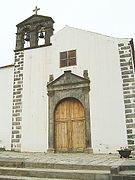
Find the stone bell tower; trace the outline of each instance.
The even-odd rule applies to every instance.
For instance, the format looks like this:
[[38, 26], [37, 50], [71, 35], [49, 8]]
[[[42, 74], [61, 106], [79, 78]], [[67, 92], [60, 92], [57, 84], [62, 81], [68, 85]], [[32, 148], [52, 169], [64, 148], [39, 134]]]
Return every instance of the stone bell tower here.
[[[23, 75], [24, 63], [24, 57], [25, 51], [31, 50], [32, 49], [51, 45], [50, 39], [53, 34], [54, 29], [53, 28], [53, 24], [54, 22], [52, 18], [48, 16], [38, 15], [37, 12], [40, 9], [36, 7], [33, 11], [36, 13], [15, 26], [18, 28], [17, 29], [16, 38], [15, 58], [14, 65], [14, 75], [13, 94], [13, 98], [12, 119], [12, 133], [11, 146], [11, 150], [17, 151], [21, 151], [22, 123], [23, 119], [22, 118], [22, 109], [23, 87], [24, 73]], [[39, 42], [42, 38], [42, 44], [39, 44]]]
[[53, 34], [53, 24], [54, 22], [52, 18], [47, 16], [38, 15], [37, 12], [39, 9], [36, 7], [34, 11], [35, 11], [35, 14], [18, 24], [15, 26], [17, 26], [16, 41], [16, 50], [21, 50], [25, 48], [24, 45], [26, 41], [29, 42], [29, 47], [27, 48], [35, 48], [39, 46], [39, 41], [40, 39], [44, 39], [44, 43], [41, 45], [50, 45], [50, 38]]

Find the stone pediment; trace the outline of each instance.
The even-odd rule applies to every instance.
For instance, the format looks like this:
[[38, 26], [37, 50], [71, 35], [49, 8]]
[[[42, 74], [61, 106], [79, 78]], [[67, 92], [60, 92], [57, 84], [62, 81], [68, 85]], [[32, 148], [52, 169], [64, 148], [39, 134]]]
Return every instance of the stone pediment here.
[[54, 80], [48, 83], [47, 87], [49, 88], [47, 89], [58, 87], [68, 86], [72, 87], [70, 86], [74, 87], [72, 86], [76, 87], [80, 86], [82, 84], [87, 84], [87, 86], [90, 82], [90, 80], [86, 78], [78, 76], [78, 75], [71, 73], [71, 71], [64, 71], [64, 75], [63, 73], [61, 76]]
[[26, 25], [39, 23], [39, 22], [43, 22], [52, 21], [50, 22], [54, 23], [54, 21], [51, 17], [47, 16], [37, 15], [35, 14], [31, 16], [20, 23], [15, 26], [19, 27], [26, 26]]

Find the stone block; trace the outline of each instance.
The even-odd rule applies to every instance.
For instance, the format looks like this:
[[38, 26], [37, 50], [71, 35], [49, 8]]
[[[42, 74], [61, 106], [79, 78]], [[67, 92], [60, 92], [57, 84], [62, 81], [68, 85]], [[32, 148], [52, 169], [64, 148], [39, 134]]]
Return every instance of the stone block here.
[[13, 92], [13, 95], [20, 94], [22, 93], [19, 91], [15, 91], [17, 92]]
[[17, 116], [16, 121], [21, 121], [22, 119], [22, 117], [18, 117]]
[[19, 61], [18, 64], [23, 64], [23, 61]]
[[14, 88], [20, 88], [22, 86], [20, 85], [14, 85]]
[[20, 78], [20, 81], [18, 81], [18, 84], [23, 84], [23, 82]]
[[20, 116], [20, 113], [13, 113], [13, 117]]
[[124, 54], [120, 55], [120, 59], [121, 58], [131, 57], [131, 53], [127, 53], [129, 54]]
[[128, 123], [132, 123], [133, 121], [133, 119], [126, 119], [127, 124]]
[[135, 128], [135, 124], [127, 124], [127, 126], [126, 124], [127, 128]]
[[22, 79], [19, 78], [14, 78], [14, 81], [18, 81]]
[[129, 99], [128, 99], [124, 100], [124, 102], [125, 104], [130, 103], [131, 103], [131, 100]]
[[17, 142], [19, 142], [19, 139], [12, 139], [12, 143]]
[[126, 136], [129, 138], [127, 139], [134, 139], [135, 138], [135, 134], [131, 135]]
[[119, 42], [118, 47], [120, 47], [124, 46], [124, 43], [120, 43]]
[[126, 117], [127, 118], [135, 118], [135, 113], [131, 114], [127, 114]]
[[23, 70], [23, 67], [19, 67], [21, 68], [18, 68], [18, 70]]
[[15, 63], [15, 64], [14, 68], [15, 66], [14, 70], [14, 74], [20, 74], [18, 72], [19, 70], [17, 69], [21, 66], [17, 63]]
[[18, 71], [14, 71], [14, 74], [19, 74], [21, 72], [17, 70]]
[[[123, 180], [123, 177], [119, 175], [113, 175], [111, 178], [111, 180]], [[128, 179], [127, 178], [127, 180], [128, 180]]]
[[[132, 109], [127, 109], [126, 108], [125, 113], [132, 113]], [[125, 121], [129, 123], [131, 121], [127, 120]]]
[[124, 106], [126, 107], [124, 108], [135, 108], [135, 104], [128, 104]]
[[124, 54], [124, 51], [119, 51], [119, 54]]
[[122, 93], [126, 94], [130, 94], [130, 91], [125, 91]]
[[22, 98], [22, 95], [17, 95], [16, 98]]
[[21, 135], [19, 134], [15, 136], [17, 137], [15, 138], [21, 138]]
[[22, 102], [17, 102], [16, 101], [15, 106], [18, 106], [19, 105], [20, 107], [21, 103]]
[[14, 130], [13, 129], [12, 134], [19, 134], [19, 131], [18, 130]]
[[95, 174], [95, 179], [93, 180], [110, 180], [110, 175], [108, 174]]
[[129, 85], [129, 83], [125, 83], [124, 82], [123, 87], [128, 87]]
[[16, 90], [21, 91], [23, 90], [23, 88], [19, 88]]
[[17, 113], [18, 112], [22, 112], [22, 109], [16, 109], [15, 112]]
[[16, 129], [21, 129], [21, 126], [16, 126]]
[[120, 59], [120, 62], [126, 62], [126, 60], [124, 59]]
[[123, 80], [125, 78], [129, 78], [129, 75], [122, 75]]
[[12, 122], [12, 125], [20, 125], [20, 122]]
[[[123, 90], [131, 90], [135, 89], [135, 87], [131, 86], [127, 87], [123, 87]], [[135, 93], [134, 91], [131, 92]]]
[[19, 57], [19, 59], [25, 56], [22, 54], [20, 54]]
[[128, 70], [128, 67], [121, 67], [122, 72], [123, 71]]
[[127, 129], [127, 134], [132, 134], [132, 129]]
[[125, 99], [130, 98], [135, 98], [135, 94], [130, 94], [128, 95], [124, 95], [124, 97]]
[[126, 78], [128, 79], [123, 79], [124, 84], [125, 83], [129, 82], [133, 82], [134, 80], [134, 78]]
[[128, 66], [128, 63], [126, 62], [122, 63], [120, 63], [120, 66]]
[[120, 48], [122, 49], [120, 50], [125, 50], [130, 49], [130, 46], [125, 46]]
[[118, 166], [112, 166], [111, 169], [111, 174], [118, 174], [120, 170], [120, 167]]
[[135, 176], [131, 175], [132, 176], [123, 176], [123, 180], [135, 180]]
[[134, 144], [134, 140], [128, 140], [128, 144]]
[[122, 75], [132, 74], [134, 72], [131, 70], [127, 70], [129, 71], [124, 71], [123, 70]]
[[23, 74], [19, 74], [19, 77], [23, 77]]

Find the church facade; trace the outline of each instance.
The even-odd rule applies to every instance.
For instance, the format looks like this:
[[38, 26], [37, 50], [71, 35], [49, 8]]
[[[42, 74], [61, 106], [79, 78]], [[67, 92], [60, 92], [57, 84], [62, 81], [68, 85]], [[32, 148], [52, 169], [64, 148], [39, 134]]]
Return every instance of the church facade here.
[[35, 14], [17, 25], [15, 59], [13, 65], [5, 66], [0, 68], [0, 78], [1, 82], [0, 93], [0, 145], [5, 147], [7, 150], [39, 152], [83, 152], [106, 153], [115, 153], [118, 148], [127, 146], [135, 150], [135, 100], [134, 53], [133, 38], [115, 38], [67, 26], [61, 30], [54, 34], [53, 29], [54, 20], [50, 17]]

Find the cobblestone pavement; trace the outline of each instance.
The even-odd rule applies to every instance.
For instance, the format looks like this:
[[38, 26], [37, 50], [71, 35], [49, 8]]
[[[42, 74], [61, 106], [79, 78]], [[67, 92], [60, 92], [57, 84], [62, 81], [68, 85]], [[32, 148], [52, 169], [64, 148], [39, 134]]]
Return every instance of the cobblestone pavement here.
[[119, 156], [119, 154], [95, 154], [77, 153], [60, 153], [56, 154], [44, 153], [38, 153], [20, 152], [4, 151], [0, 151], [0, 160], [22, 160], [26, 162], [48, 163], [59, 164], [68, 164], [87, 165], [98, 165], [109, 166], [126, 165], [135, 165], [135, 157], [133, 156], [132, 158], [126, 159], [121, 159]]

